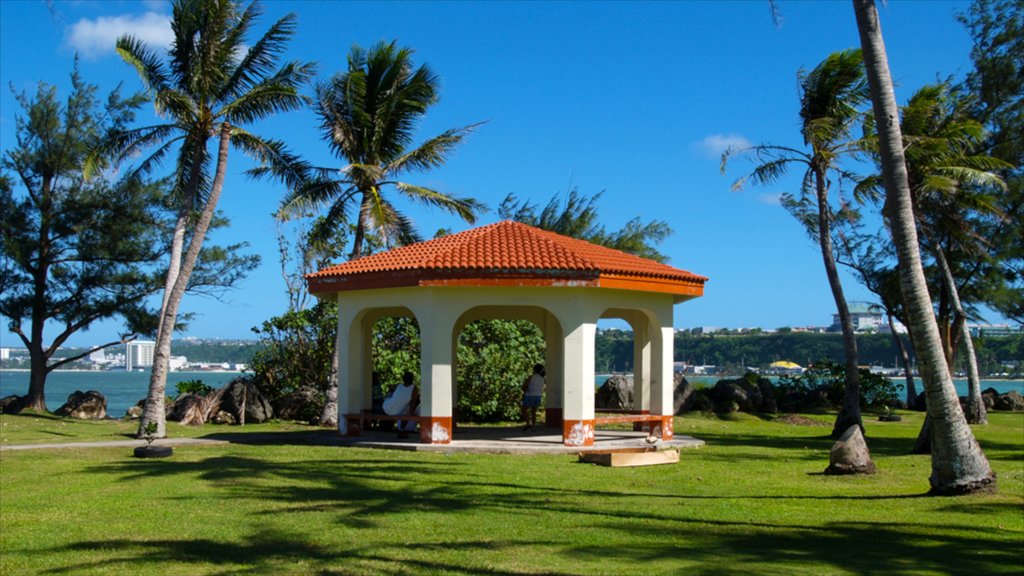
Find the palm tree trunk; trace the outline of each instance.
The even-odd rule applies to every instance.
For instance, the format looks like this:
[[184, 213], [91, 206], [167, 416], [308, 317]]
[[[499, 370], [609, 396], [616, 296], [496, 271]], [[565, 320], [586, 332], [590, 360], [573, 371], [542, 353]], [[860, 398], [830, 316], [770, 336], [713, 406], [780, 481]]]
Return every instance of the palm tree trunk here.
[[156, 423], [157, 427], [156, 437], [166, 437], [165, 393], [166, 381], [170, 355], [170, 346], [179, 307], [192, 272], [194, 268], [211, 222], [223, 187], [231, 135], [231, 126], [226, 122], [221, 125], [216, 171], [209, 196], [196, 223], [188, 249], [183, 260], [180, 272], [161, 316], [148, 394], [138, 433], [140, 437], [150, 422]]
[[948, 261], [942, 248], [938, 247], [933, 251], [941, 271], [955, 311], [958, 317], [955, 324], [959, 326], [962, 339], [965, 345], [965, 351], [968, 368], [968, 392], [965, 415], [969, 424], [987, 424], [987, 415], [981, 395], [977, 361], [972, 339], [966, 321], [966, 317]]
[[183, 191], [183, 197], [178, 199], [179, 203], [178, 215], [173, 233], [167, 273], [161, 308], [161, 319], [180, 271], [185, 237], [187, 229], [188, 221], [191, 216], [198, 191], [199, 178], [204, 160], [207, 138], [203, 137], [197, 137], [192, 160], [192, 167]]
[[930, 480], [932, 494], [953, 494], [995, 489], [995, 477], [962, 412], [944, 356], [923, 270], [903, 150], [903, 142], [896, 103], [877, 11], [874, 0], [853, 0], [853, 4], [870, 88], [879, 140], [879, 149], [886, 191], [886, 202], [890, 228], [897, 253], [901, 288], [927, 397], [928, 413], [932, 421], [932, 472]]
[[843, 336], [845, 360], [845, 373], [844, 400], [842, 408], [836, 419], [832, 433], [832, 438], [839, 438], [850, 426], [857, 425], [863, 432], [863, 426], [860, 409], [859, 376], [857, 343], [852, 321], [835, 260], [831, 237], [831, 227], [830, 223], [831, 213], [828, 203], [828, 190], [824, 172], [820, 169], [815, 169], [818, 211], [818, 237], [824, 265], [839, 317]]

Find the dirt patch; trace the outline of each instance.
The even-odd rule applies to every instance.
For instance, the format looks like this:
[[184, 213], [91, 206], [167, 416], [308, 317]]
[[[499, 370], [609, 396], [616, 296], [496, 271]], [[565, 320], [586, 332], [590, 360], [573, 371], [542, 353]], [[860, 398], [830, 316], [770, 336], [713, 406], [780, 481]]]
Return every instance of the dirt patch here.
[[787, 424], [803, 426], [811, 426], [826, 427], [830, 424], [821, 421], [796, 414], [785, 414], [775, 419], [776, 422]]

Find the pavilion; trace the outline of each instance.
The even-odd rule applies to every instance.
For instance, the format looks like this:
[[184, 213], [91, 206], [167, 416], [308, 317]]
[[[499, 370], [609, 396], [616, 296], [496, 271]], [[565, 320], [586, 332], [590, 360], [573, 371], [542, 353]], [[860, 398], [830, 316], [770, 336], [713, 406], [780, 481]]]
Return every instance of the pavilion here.
[[420, 327], [421, 349], [420, 438], [423, 443], [447, 444], [452, 438], [456, 383], [455, 350], [459, 334], [468, 323], [484, 319], [524, 319], [533, 322], [544, 334], [546, 345], [546, 424], [560, 427], [565, 446], [592, 446], [595, 424], [603, 420], [595, 417], [594, 354], [597, 320], [616, 317], [629, 323], [634, 333], [634, 416], [628, 416], [665, 440], [673, 437], [673, 305], [702, 295], [707, 278], [668, 265], [511, 221], [505, 221], [383, 252], [321, 270], [306, 276], [310, 291], [319, 298], [336, 299], [339, 305], [338, 332], [339, 367], [338, 382], [339, 433], [357, 435], [359, 420], [346, 417], [371, 408], [371, 333], [376, 321], [391, 316], [415, 318]]

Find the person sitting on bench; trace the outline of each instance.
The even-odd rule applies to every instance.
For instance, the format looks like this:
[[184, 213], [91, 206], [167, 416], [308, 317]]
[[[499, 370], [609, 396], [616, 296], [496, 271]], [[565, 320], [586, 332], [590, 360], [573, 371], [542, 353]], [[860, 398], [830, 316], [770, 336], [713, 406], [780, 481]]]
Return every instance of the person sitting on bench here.
[[[419, 394], [414, 385], [414, 375], [410, 372], [406, 372], [403, 376], [403, 383], [395, 388], [384, 401], [382, 406], [385, 414], [394, 416], [403, 415], [419, 415]], [[415, 431], [418, 423], [414, 420], [408, 420], [398, 422], [399, 437], [407, 437], [408, 432]]]

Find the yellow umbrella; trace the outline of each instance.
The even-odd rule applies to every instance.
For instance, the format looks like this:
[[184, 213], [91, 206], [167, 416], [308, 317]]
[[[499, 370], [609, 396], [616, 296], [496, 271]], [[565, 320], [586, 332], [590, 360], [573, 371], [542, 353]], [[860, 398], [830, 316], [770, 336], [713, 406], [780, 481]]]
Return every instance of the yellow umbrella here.
[[803, 367], [793, 362], [789, 361], [778, 361], [771, 364], [770, 365], [771, 368], [792, 369], [799, 369]]

